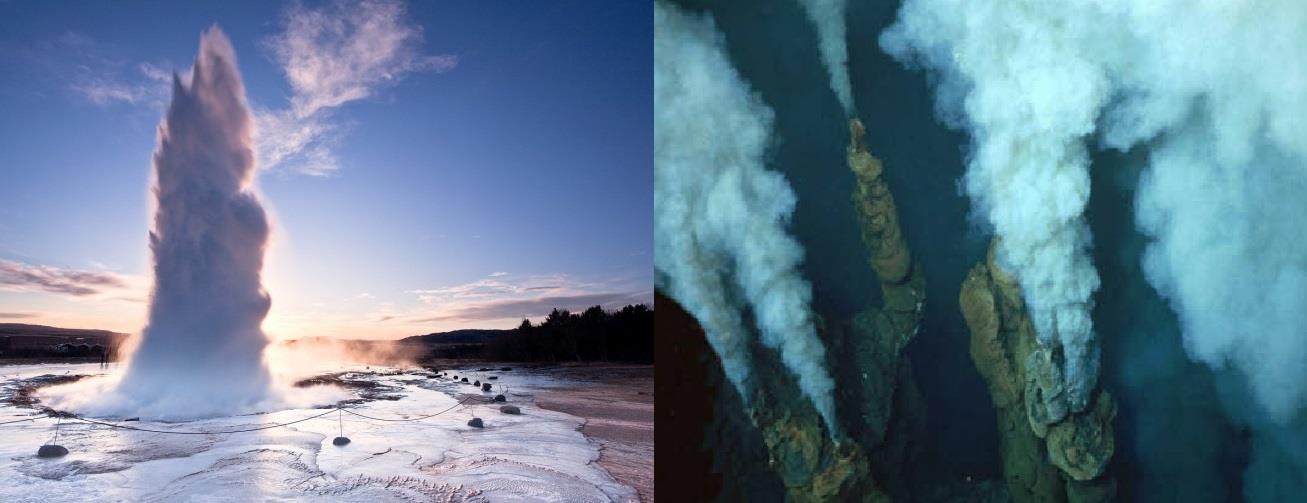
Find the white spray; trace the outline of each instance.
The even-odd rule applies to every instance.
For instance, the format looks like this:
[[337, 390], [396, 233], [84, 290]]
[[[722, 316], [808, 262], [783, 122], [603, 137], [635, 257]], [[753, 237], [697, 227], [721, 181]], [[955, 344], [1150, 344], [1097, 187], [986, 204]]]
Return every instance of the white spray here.
[[[1051, 277], [1037, 255], [1010, 234], [1026, 232], [1042, 237], [1037, 244], [1080, 250], [1087, 241], [1083, 232], [1059, 233], [1017, 228], [1051, 229], [1047, 222], [1078, 216], [1088, 190], [1082, 138], [1096, 130], [1105, 145], [1118, 149], [1147, 148], [1150, 166], [1141, 179], [1136, 202], [1138, 227], [1153, 239], [1142, 264], [1149, 281], [1171, 303], [1179, 318], [1188, 357], [1219, 370], [1233, 370], [1244, 382], [1223, 393], [1232, 418], [1251, 426], [1258, 435], [1245, 484], [1245, 498], [1269, 501], [1302, 493], [1302, 478], [1275, 475], [1307, 472], [1307, 455], [1294, 454], [1297, 445], [1307, 444], [1301, 411], [1307, 398], [1307, 236], [1301, 223], [1307, 211], [1307, 43], [1307, 4], [1297, 0], [1199, 1], [1058, 0], [1046, 1], [909, 0], [881, 42], [891, 53], [941, 72], [940, 107], [970, 128], [977, 145], [966, 181], [969, 192], [985, 208], [1006, 246], [1006, 261], [1018, 274], [1033, 306], [1072, 299], [1092, 281], [1076, 255]], [[1060, 337], [1063, 319], [1058, 311], [1056, 332]]]
[[799, 0], [817, 31], [821, 59], [828, 72], [831, 87], [841, 104], [846, 115], [851, 117], [855, 114], [849, 74], [847, 65], [848, 55], [846, 38], [847, 28], [845, 20], [847, 0]]
[[654, 8], [655, 118], [655, 261], [658, 285], [699, 320], [731, 381], [748, 400], [750, 363], [748, 356], [749, 331], [740, 318], [746, 302], [752, 309], [764, 345], [775, 349], [832, 431], [834, 423], [833, 383], [826, 369], [825, 349], [815, 331], [810, 305], [811, 287], [798, 273], [804, 250], [785, 230], [797, 198], [782, 175], [765, 167], [765, 155], [772, 131], [773, 112], [756, 97], [728, 60], [722, 38], [709, 17], [688, 14], [657, 1]]
[[123, 401], [118, 409], [144, 416], [172, 419], [205, 416], [246, 410], [269, 396], [269, 374], [262, 355], [267, 339], [260, 326], [270, 307], [270, 298], [261, 285], [260, 277], [270, 230], [265, 213], [251, 188], [255, 165], [252, 121], [233, 49], [224, 34], [215, 26], [204, 33], [188, 86], [175, 77], [171, 104], [158, 133], [158, 145], [154, 157], [154, 195], [158, 198], [150, 240], [154, 265], [154, 282], [148, 322], [116, 393]]

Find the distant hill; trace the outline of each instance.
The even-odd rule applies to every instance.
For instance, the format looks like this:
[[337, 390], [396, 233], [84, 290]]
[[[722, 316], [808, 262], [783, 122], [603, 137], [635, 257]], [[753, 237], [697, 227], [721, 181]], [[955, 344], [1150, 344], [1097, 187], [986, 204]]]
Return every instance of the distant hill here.
[[483, 344], [501, 336], [515, 332], [510, 329], [463, 329], [445, 332], [439, 332], [407, 337], [398, 341], [399, 343], [408, 344], [439, 345], [450, 344]]
[[98, 355], [106, 351], [111, 355], [115, 354], [118, 345], [129, 335], [106, 330], [84, 329], [76, 329], [27, 324], [5, 323], [0, 325], [0, 357], [11, 358], [65, 356], [89, 356]]
[[12, 323], [0, 323], [0, 336], [31, 336], [73, 338], [81, 337], [89, 341], [93, 340], [97, 341], [119, 340], [129, 334], [113, 332], [108, 330], [63, 328], [39, 325]]

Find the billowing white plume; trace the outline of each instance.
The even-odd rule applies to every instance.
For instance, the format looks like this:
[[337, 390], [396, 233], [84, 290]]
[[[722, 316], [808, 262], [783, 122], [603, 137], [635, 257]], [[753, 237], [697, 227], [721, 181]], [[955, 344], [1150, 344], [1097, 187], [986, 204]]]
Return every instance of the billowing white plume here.
[[270, 229], [265, 213], [251, 189], [255, 163], [252, 121], [233, 49], [224, 34], [215, 26], [203, 34], [188, 86], [175, 77], [171, 105], [159, 130], [159, 142], [154, 157], [154, 195], [158, 198], [150, 240], [154, 261], [154, 282], [148, 322], [117, 391], [117, 405], [100, 409], [167, 419], [199, 417], [246, 410], [269, 397], [269, 374], [262, 355], [267, 340], [260, 326], [270, 307], [270, 298], [261, 285], [260, 277]]
[[833, 383], [826, 369], [825, 349], [815, 331], [810, 307], [811, 287], [798, 273], [804, 250], [785, 230], [797, 198], [782, 175], [765, 167], [765, 155], [771, 134], [774, 113], [756, 97], [728, 60], [722, 38], [709, 17], [686, 14], [676, 8], [656, 1], [654, 10], [655, 116], [655, 267], [659, 286], [699, 320], [733, 384], [748, 398], [750, 363], [748, 356], [749, 330], [740, 318], [746, 306], [752, 308], [763, 344], [776, 350], [829, 426], [834, 429]]
[[909, 0], [902, 8], [898, 22], [882, 35], [881, 45], [899, 60], [923, 63], [941, 76], [940, 107], [943, 114], [968, 128], [974, 142], [964, 183], [967, 192], [1000, 238], [999, 253], [1000, 264], [1015, 274], [1022, 287], [1040, 342], [1053, 354], [1062, 353], [1061, 376], [1066, 389], [1063, 405], [1081, 411], [1097, 383], [1099, 350], [1091, 322], [1092, 296], [1100, 281], [1088, 255], [1090, 235], [1082, 214], [1091, 191], [1084, 137], [1094, 131], [1099, 110], [1108, 99], [1109, 81], [1092, 52], [1077, 42], [1095, 38], [1095, 25], [1081, 21], [1082, 9], [1062, 7], [1063, 3], [995, 0]]
[[[1189, 357], [1218, 369], [1233, 369], [1243, 376], [1251, 403], [1268, 421], [1247, 420], [1248, 406], [1231, 415], [1280, 440], [1257, 441], [1244, 496], [1263, 500], [1291, 494], [1292, 479], [1274, 475], [1307, 472], [1302, 456], [1272, 456], [1265, 446], [1284, 444], [1295, 430], [1293, 445], [1307, 444], [1300, 421], [1307, 390], [1307, 231], [1307, 76], [1307, 3], [1296, 0], [1201, 1], [1057, 0], [907, 0], [897, 24], [881, 38], [885, 49], [903, 59], [920, 62], [940, 73], [942, 110], [969, 128], [976, 142], [966, 184], [1004, 241], [1006, 264], [1014, 268], [1034, 308], [1087, 306], [1087, 293], [1097, 284], [1081, 251], [1088, 240], [1078, 217], [1088, 191], [1082, 138], [1096, 130], [1104, 144], [1117, 149], [1146, 148], [1151, 162], [1137, 192], [1137, 222], [1153, 240], [1143, 260], [1148, 279], [1178, 312]], [[1039, 323], [1041, 336], [1051, 329], [1065, 340], [1063, 309], [1055, 309]], [[1073, 317], [1076, 337], [1089, 327], [1081, 309]]]
[[817, 32], [821, 57], [829, 75], [831, 88], [837, 96], [846, 114], [851, 117], [855, 114], [848, 68], [848, 54], [846, 38], [847, 28], [845, 20], [847, 0], [799, 0]]

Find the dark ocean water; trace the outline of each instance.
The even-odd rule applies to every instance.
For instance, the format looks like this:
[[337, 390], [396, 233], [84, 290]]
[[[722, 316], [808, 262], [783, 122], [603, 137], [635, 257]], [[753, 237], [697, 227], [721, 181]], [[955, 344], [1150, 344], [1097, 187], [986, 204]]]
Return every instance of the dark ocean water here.
[[[899, 2], [889, 1], [850, 2], [847, 20], [851, 78], [859, 117], [867, 124], [872, 152], [882, 160], [897, 203], [901, 224], [914, 256], [922, 263], [928, 284], [924, 327], [906, 350], [927, 408], [926, 452], [908, 471], [921, 480], [996, 479], [1001, 477], [996, 423], [988, 390], [969, 359], [969, 335], [958, 305], [959, 288], [969, 268], [984, 258], [990, 235], [970, 214], [969, 200], [959, 192], [958, 181], [963, 174], [967, 135], [944, 127], [936, 118], [933, 93], [924, 74], [904, 67], [880, 50], [877, 37], [895, 18]], [[1133, 225], [1133, 190], [1145, 159], [1141, 153], [1095, 152], [1088, 218], [1095, 237], [1094, 257], [1103, 280], [1093, 317], [1104, 347], [1103, 382], [1118, 401], [1116, 473], [1122, 499], [1220, 501], [1239, 495], [1238, 477], [1247, 447], [1244, 439], [1222, 420], [1210, 371], [1185, 359], [1175, 317], [1146, 281], [1138, 265], [1146, 242]], [[689, 10], [712, 13], [738, 71], [776, 114], [775, 136], [770, 167], [785, 174], [799, 197], [791, 229], [807, 250], [804, 273], [814, 286], [816, 311], [828, 318], [848, 318], [880, 298], [850, 202], [854, 181], [844, 162], [844, 149], [848, 139], [846, 118], [830, 87], [818, 54], [815, 32], [795, 0], [678, 1]]]
[[[927, 299], [924, 326], [907, 350], [928, 409], [928, 428], [931, 434], [926, 456], [929, 471], [987, 478], [999, 476], [998, 436], [987, 389], [968, 357], [969, 337], [958, 306], [958, 291], [968, 269], [984, 256], [988, 239], [968, 222], [969, 202], [958, 191], [957, 180], [963, 172], [962, 148], [967, 138], [938, 124], [933, 113], [933, 97], [923, 74], [906, 70], [878, 48], [877, 37], [893, 20], [898, 6], [892, 2], [851, 2], [849, 9], [850, 71], [859, 115], [867, 125], [870, 150], [884, 162], [904, 231], [915, 257], [922, 262], [927, 280]], [[817, 51], [816, 34], [796, 1], [791, 0], [687, 3], [690, 9], [712, 12], [738, 70], [776, 113], [775, 133], [779, 141], [772, 151], [771, 168], [785, 173], [799, 198], [791, 230], [807, 249], [804, 273], [814, 286], [816, 309], [829, 319], [847, 318], [879, 300], [879, 285], [870, 267], [850, 200], [855, 182], [845, 163], [844, 150], [848, 141], [847, 119], [831, 89]]]

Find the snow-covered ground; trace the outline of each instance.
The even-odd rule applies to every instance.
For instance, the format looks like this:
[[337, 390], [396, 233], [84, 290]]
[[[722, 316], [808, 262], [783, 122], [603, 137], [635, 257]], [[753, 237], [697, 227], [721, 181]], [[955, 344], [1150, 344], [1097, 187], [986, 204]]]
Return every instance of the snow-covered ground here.
[[[399, 400], [376, 400], [351, 406], [361, 414], [388, 419], [412, 418], [445, 410], [471, 394], [470, 402], [435, 417], [411, 422], [382, 422], [336, 412], [287, 427], [235, 434], [177, 435], [131, 431], [63, 419], [57, 442], [71, 452], [61, 459], [37, 459], [36, 450], [54, 435], [55, 418], [0, 425], [0, 502], [106, 501], [635, 501], [636, 491], [617, 482], [596, 463], [600, 447], [580, 434], [581, 418], [535, 407], [533, 390], [559, 385], [556, 378], [518, 368], [510, 372], [453, 371], [474, 381], [494, 375], [495, 390], [486, 394], [474, 386], [426, 376], [426, 371], [381, 375], [394, 369], [372, 368], [346, 377], [396, 387], [385, 392], [403, 395]], [[172, 431], [217, 431], [294, 421], [324, 412], [320, 409], [291, 409], [262, 414], [173, 423], [134, 421], [119, 424]], [[21, 380], [47, 374], [102, 374], [95, 364], [0, 366], [0, 387], [11, 392]], [[0, 405], [0, 422], [32, 416], [36, 409]], [[498, 404], [485, 401], [507, 389], [508, 404], [520, 406], [522, 415], [501, 414]], [[342, 428], [352, 442], [342, 448], [331, 444]], [[483, 430], [466, 425], [473, 416], [484, 419]]]

